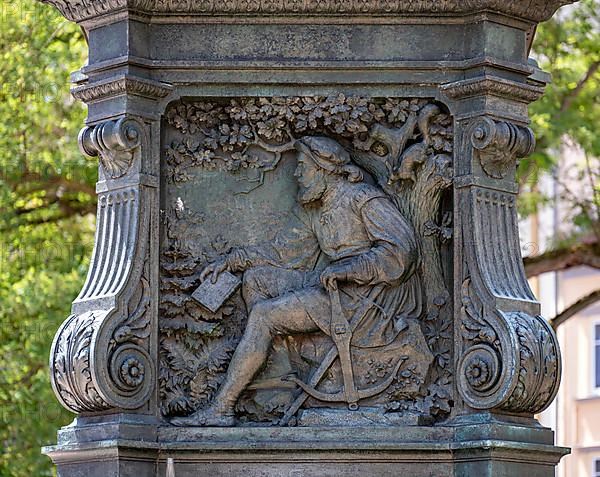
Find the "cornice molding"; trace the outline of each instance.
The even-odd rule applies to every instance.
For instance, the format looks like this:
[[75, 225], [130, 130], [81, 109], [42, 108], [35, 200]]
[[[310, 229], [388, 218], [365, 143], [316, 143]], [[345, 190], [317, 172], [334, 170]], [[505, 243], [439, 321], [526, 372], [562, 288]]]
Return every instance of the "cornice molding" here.
[[544, 87], [523, 83], [517, 82], [494, 76], [485, 76], [442, 85], [441, 89], [449, 98], [457, 100], [476, 96], [489, 94], [528, 103], [535, 101], [543, 95]]
[[305, 15], [339, 15], [343, 16], [368, 15], [382, 16], [405, 15], [458, 15], [474, 13], [482, 11], [491, 11], [535, 22], [548, 20], [560, 6], [573, 3], [576, 0], [191, 0], [184, 2], [177, 0], [39, 0], [57, 7], [67, 19], [78, 22], [100, 16], [125, 10], [152, 15], [173, 14], [202, 15], [208, 16], [217, 15], [230, 16], [247, 15], [252, 16]]
[[117, 78], [88, 84], [81, 85], [71, 89], [71, 93], [73, 97], [86, 103], [89, 103], [110, 97], [126, 94], [130, 94], [155, 99], [165, 98], [173, 88], [169, 84], [139, 78], [135, 78], [128, 76], [122, 76]]

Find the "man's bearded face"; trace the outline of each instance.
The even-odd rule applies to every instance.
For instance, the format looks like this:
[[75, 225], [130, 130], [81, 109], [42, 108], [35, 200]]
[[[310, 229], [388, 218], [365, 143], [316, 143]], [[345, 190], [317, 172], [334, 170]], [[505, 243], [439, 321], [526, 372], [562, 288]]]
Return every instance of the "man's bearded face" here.
[[302, 152], [298, 152], [298, 164], [294, 175], [298, 181], [299, 187], [297, 199], [302, 204], [308, 204], [320, 199], [323, 195], [327, 187], [327, 185], [323, 171], [315, 165], [313, 161]]

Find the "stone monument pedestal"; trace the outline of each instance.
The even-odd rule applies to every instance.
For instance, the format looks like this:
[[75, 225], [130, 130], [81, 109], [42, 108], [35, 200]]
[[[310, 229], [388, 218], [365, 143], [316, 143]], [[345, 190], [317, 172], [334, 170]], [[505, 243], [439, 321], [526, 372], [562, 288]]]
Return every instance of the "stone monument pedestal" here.
[[308, 476], [550, 476], [567, 449], [553, 446], [553, 434], [532, 419], [552, 402], [560, 384], [561, 362], [556, 335], [544, 319], [523, 271], [518, 234], [516, 168], [536, 147], [527, 112], [528, 104], [540, 97], [549, 78], [528, 56], [536, 26], [569, 1], [477, 0], [46, 0], [87, 32], [90, 61], [73, 75], [73, 95], [88, 105], [88, 119], [78, 138], [82, 152], [99, 160], [97, 235], [89, 274], [69, 316], [56, 334], [50, 357], [52, 386], [59, 401], [77, 415], [73, 424], [60, 430], [57, 445], [44, 448], [62, 477]]
[[286, 428], [271, 427], [187, 428], [159, 427], [150, 432], [133, 422], [118, 424], [83, 422], [59, 431], [59, 445], [43, 448], [56, 464], [59, 476], [105, 477], [109, 475], [145, 477], [174, 475], [167, 473], [167, 460], [171, 459], [175, 477], [194, 477], [199, 475], [247, 477], [313, 476], [340, 477], [360, 475], [378, 476], [445, 477], [473, 476], [482, 477], [514, 476], [551, 477], [560, 458], [569, 452], [567, 448], [553, 446], [553, 431], [539, 426], [536, 421], [516, 419], [512, 422], [501, 422], [481, 416], [477, 419], [460, 420], [440, 426], [358, 426], [349, 431], [347, 427], [308, 427]]

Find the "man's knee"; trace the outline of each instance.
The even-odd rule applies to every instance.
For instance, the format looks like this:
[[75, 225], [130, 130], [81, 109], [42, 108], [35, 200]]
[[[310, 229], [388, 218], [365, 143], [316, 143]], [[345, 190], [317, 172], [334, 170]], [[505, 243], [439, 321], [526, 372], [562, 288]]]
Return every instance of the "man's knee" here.
[[249, 306], [253, 306], [257, 301], [266, 299], [271, 297], [266, 285], [266, 276], [268, 272], [263, 266], [248, 269], [244, 272], [242, 280], [242, 295]]
[[258, 282], [259, 284], [259, 279], [262, 274], [262, 267], [253, 267], [255, 268], [250, 268], [244, 272], [242, 282], [242, 286], [244, 287], [248, 286], [253, 288]]
[[259, 328], [271, 332], [273, 325], [273, 308], [271, 304], [267, 301], [262, 301], [255, 304], [250, 311], [248, 318], [248, 327]]

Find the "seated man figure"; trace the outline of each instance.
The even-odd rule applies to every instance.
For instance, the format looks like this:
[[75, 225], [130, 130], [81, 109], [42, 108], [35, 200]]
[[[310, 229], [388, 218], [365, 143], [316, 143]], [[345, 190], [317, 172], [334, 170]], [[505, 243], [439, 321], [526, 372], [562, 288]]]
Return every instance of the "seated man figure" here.
[[349, 153], [337, 142], [327, 137], [304, 137], [296, 142], [297, 155], [298, 205], [290, 221], [271, 242], [232, 250], [228, 255], [206, 267], [201, 274], [201, 280], [214, 279], [223, 271], [244, 272], [242, 293], [249, 312], [247, 326], [229, 365], [226, 378], [210, 406], [189, 416], [172, 419], [175, 425], [234, 426], [234, 408], [240, 395], [263, 366], [267, 358], [273, 337], [321, 331], [330, 335], [331, 303], [328, 291], [339, 288], [342, 307], [348, 318], [366, 299], [372, 304], [352, 336], [352, 346], [377, 347], [391, 343], [399, 333], [402, 318], [419, 318], [422, 310], [422, 289], [417, 270], [419, 263], [419, 250], [413, 229], [387, 196], [378, 188], [364, 182], [362, 171], [352, 163]]

